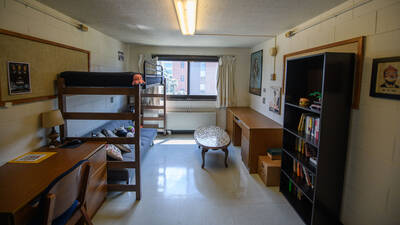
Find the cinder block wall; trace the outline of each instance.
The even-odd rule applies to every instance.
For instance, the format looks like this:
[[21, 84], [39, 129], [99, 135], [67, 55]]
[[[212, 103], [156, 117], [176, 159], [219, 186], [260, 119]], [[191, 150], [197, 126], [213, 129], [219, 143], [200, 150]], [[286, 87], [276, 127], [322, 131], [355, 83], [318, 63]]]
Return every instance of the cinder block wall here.
[[[69, 45], [91, 51], [91, 71], [126, 71], [129, 67], [128, 62], [129, 50], [129, 46], [90, 27], [88, 32], [81, 32], [72, 26], [32, 9], [12, 0], [0, 0], [0, 28], [33, 36]], [[57, 102], [54, 100], [50, 100], [26, 104], [18, 105], [8, 108], [0, 108], [0, 165], [23, 153], [30, 151], [46, 143], [44, 138], [47, 134], [45, 129], [41, 128], [40, 113], [57, 108]], [[111, 112], [120, 110], [125, 105], [125, 100], [120, 96], [114, 96], [114, 103], [110, 101], [111, 96], [75, 96], [69, 98], [68, 110], [73, 111], [98, 111]], [[102, 124], [105, 121], [81, 121], [78, 123], [72, 123], [70, 127], [70, 135], [81, 135]], [[125, 52], [125, 62], [118, 61], [116, 53], [121, 50]], [[69, 19], [70, 18], [50, 8], [44, 6], [48, 10], [59, 15], [64, 18]]]
[[[291, 38], [286, 38], [283, 33], [277, 36], [277, 42], [278, 54], [276, 58], [276, 67], [277, 81], [270, 81], [269, 77], [273, 70], [274, 58], [264, 53], [263, 79], [262, 86], [268, 90], [272, 86], [281, 86], [283, 75], [283, 55], [293, 52], [360, 36], [366, 36], [365, 53], [362, 80], [360, 110], [352, 110], [347, 162], [341, 218], [344, 225], [363, 225], [384, 224], [389, 225], [400, 224], [400, 105], [400, 101], [369, 97], [369, 92], [372, 68], [372, 62], [374, 58], [400, 56], [400, 2], [389, 0], [376, 0], [324, 22], [300, 33]], [[250, 95], [250, 104], [252, 108], [280, 123], [283, 121], [283, 116], [269, 112], [266, 105], [262, 104], [262, 97], [266, 97], [268, 104], [270, 97], [268, 93], [261, 96]], [[359, 1], [348, 1], [300, 25], [301, 27], [319, 20], [325, 16], [339, 10], [346, 6], [355, 4]], [[273, 39], [252, 47], [252, 52], [262, 49], [266, 52], [275, 45]]]

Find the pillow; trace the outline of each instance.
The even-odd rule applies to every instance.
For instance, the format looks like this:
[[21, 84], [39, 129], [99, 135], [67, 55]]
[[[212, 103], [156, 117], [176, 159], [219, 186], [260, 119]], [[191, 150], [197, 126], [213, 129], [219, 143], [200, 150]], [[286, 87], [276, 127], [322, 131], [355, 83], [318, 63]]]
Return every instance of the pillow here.
[[119, 137], [115, 135], [112, 131], [107, 129], [103, 129], [102, 132], [106, 137]]
[[113, 159], [120, 161], [124, 160], [123, 159], [121, 151], [114, 145], [110, 144], [106, 144], [105, 147], [107, 156]]
[[126, 136], [128, 132], [124, 127], [118, 127], [120, 128], [116, 128], [114, 131], [115, 134], [120, 137], [126, 137]]
[[114, 145], [122, 151], [120, 152], [126, 153], [130, 153], [131, 151], [131, 150], [128, 144], [116, 144]]
[[[131, 150], [128, 144], [115, 144], [116, 147], [120, 149], [119, 150], [124, 152], [127, 153], [131, 152]], [[103, 129], [102, 132], [108, 137], [118, 137], [118, 136], [114, 134], [111, 130], [105, 129]]]
[[126, 127], [126, 129], [128, 132], [132, 132], [132, 134], [135, 130], [133, 126], [130, 126]]
[[134, 133], [130, 132], [128, 132], [126, 136], [127, 137], [132, 137], [133, 138], [134, 137]]
[[95, 137], [102, 138], [106, 137], [103, 133], [99, 132], [99, 133], [94, 134], [91, 136]]

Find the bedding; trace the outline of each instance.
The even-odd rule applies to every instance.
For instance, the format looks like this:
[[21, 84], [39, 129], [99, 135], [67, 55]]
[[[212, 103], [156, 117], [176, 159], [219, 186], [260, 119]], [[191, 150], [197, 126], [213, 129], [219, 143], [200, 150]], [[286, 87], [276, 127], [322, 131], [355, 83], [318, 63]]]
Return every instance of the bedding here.
[[[132, 85], [134, 74], [139, 74], [136, 72], [84, 72], [70, 71], [66, 71], [59, 74], [60, 77], [64, 78], [66, 86], [87, 87], [132, 87]], [[143, 78], [147, 85], [158, 84], [162, 84], [163, 78], [159, 77], [146, 76], [142, 74]]]
[[[141, 147], [140, 145], [141, 160], [144, 157], [153, 144], [153, 141], [157, 135], [157, 130], [153, 128], [140, 128], [140, 141]], [[134, 169], [122, 168], [124, 169], [107, 169], [107, 175], [108, 183], [119, 183], [120, 181], [124, 181], [128, 182], [134, 175]], [[133, 126], [132, 121], [118, 120], [107, 122], [107, 123], [95, 129], [91, 132], [83, 136], [97, 136], [94, 134], [100, 133], [104, 129], [113, 130], [119, 127], [124, 127]], [[123, 159], [125, 161], [135, 161], [134, 145], [129, 145], [132, 152], [128, 153], [122, 153]], [[109, 160], [113, 160], [110, 157]]]

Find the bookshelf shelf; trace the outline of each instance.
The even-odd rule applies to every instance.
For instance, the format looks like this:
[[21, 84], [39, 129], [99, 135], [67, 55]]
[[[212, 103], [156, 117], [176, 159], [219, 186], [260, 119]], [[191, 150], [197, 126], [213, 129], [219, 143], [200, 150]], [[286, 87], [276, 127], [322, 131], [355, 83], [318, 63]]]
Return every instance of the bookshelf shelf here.
[[283, 148], [283, 151], [288, 155], [294, 160], [298, 162], [309, 171], [312, 175], [316, 175], [316, 168], [309, 163], [308, 159], [307, 159], [299, 154], [292, 151], [289, 151]]
[[319, 148], [319, 140], [312, 137], [308, 135], [307, 135], [303, 132], [295, 131], [291, 129], [285, 128], [283, 129], [287, 131], [298, 138], [299, 138], [303, 140], [307, 143], [311, 145], [316, 148]]
[[290, 103], [286, 102], [285, 105], [299, 109], [304, 110], [306, 112], [314, 113], [316, 114], [320, 114], [320, 111], [309, 108], [304, 107]]
[[[354, 53], [322, 53], [293, 59], [288, 59], [286, 63], [285, 108], [283, 126], [283, 145], [280, 184], [280, 191], [292, 206], [304, 222], [309, 225], [340, 224], [340, 214], [347, 147], [348, 133], [352, 95], [352, 86], [354, 71]], [[322, 107], [321, 111], [296, 105], [300, 98], [309, 98], [310, 93], [321, 92], [320, 102]], [[310, 163], [310, 157], [317, 161], [316, 167]], [[313, 102], [318, 99], [308, 99]]]
[[293, 176], [288, 175], [288, 173], [284, 171], [282, 171], [282, 172], [291, 183], [293, 183], [303, 194], [312, 204], [313, 200], [313, 196], [314, 194], [312, 189], [307, 187], [307, 186], [300, 184], [300, 182], [297, 178], [292, 175]]

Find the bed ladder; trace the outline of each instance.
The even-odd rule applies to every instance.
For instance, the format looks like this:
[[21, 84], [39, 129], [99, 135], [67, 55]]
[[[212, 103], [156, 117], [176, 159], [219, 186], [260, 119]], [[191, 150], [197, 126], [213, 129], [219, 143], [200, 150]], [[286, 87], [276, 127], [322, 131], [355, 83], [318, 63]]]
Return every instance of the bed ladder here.
[[[158, 130], [162, 130], [163, 135], [166, 135], [166, 86], [165, 77], [162, 85], [163, 89], [163, 93], [145, 93], [141, 94], [142, 101], [141, 114], [141, 124], [143, 128], [155, 128]], [[146, 98], [161, 98], [162, 100], [162, 105], [147, 105], [143, 104], [143, 99]], [[158, 112], [158, 116], [156, 117], [145, 117], [144, 114], [144, 110], [157, 110]], [[149, 124], [143, 123], [146, 121], [154, 121], [158, 122], [162, 121], [162, 126], [159, 126], [159, 122], [158, 124]], [[161, 109], [162, 113], [160, 114], [159, 110], [160, 111]]]

